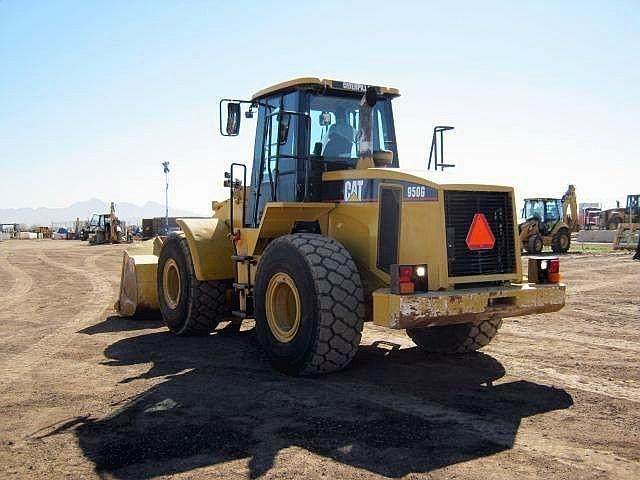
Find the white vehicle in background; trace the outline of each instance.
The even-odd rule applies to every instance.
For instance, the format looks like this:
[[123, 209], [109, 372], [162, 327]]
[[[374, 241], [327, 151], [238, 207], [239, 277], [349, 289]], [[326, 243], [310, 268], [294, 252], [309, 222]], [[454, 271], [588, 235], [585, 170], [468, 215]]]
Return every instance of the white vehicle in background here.
[[59, 227], [56, 231], [52, 233], [51, 238], [54, 240], [64, 240], [68, 239], [68, 229], [64, 227]]

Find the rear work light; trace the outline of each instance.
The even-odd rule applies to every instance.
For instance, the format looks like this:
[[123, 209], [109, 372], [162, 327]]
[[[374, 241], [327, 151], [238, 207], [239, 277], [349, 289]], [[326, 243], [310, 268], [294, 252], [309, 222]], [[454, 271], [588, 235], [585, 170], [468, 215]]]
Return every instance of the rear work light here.
[[391, 293], [403, 295], [410, 294], [417, 292], [426, 292], [428, 285], [428, 270], [426, 264], [416, 265], [404, 265], [392, 264], [390, 267], [390, 277], [391, 275], [390, 289]]
[[530, 257], [528, 265], [528, 281], [531, 283], [560, 283], [560, 260], [556, 257]]

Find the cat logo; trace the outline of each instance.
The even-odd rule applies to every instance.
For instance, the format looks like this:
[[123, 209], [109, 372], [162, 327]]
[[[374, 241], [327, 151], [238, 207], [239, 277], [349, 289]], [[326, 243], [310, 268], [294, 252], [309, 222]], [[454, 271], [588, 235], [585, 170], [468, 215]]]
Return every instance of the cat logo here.
[[362, 201], [362, 193], [364, 182], [364, 180], [347, 180], [344, 184], [344, 202]]

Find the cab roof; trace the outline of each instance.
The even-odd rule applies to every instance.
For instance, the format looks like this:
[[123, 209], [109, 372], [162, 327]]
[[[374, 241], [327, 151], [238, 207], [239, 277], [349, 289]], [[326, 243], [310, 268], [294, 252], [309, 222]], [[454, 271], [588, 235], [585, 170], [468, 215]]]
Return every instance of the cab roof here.
[[[350, 82], [316, 78], [317, 77], [302, 77], [279, 83], [259, 91], [253, 95], [252, 100], [256, 100], [276, 92], [285, 92], [307, 88], [322, 90], [327, 89], [339, 91], [364, 94], [369, 85]], [[380, 95], [392, 97], [400, 96], [399, 89], [382, 86], [374, 86]]]

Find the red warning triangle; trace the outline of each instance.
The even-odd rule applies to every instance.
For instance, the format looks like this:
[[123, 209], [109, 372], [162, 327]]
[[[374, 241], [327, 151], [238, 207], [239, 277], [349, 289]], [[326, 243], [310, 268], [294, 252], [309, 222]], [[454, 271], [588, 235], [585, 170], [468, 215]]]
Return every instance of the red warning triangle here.
[[473, 218], [471, 225], [466, 238], [466, 242], [470, 250], [488, 250], [493, 248], [495, 244], [495, 238], [493, 233], [484, 214], [480, 213], [476, 213]]

